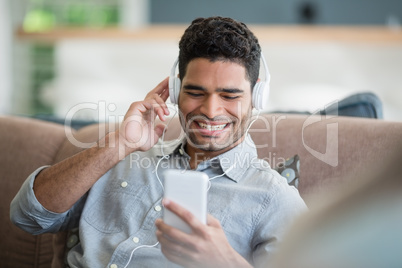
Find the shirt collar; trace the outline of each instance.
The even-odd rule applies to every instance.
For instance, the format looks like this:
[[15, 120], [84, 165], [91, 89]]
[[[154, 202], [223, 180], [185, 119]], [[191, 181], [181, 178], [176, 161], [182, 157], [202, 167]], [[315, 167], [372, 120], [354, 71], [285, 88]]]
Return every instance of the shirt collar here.
[[[254, 143], [248, 134], [245, 139], [238, 145], [231, 149], [213, 158], [200, 163], [197, 169], [202, 170], [211, 166], [215, 167], [219, 165], [223, 173], [230, 179], [237, 182], [242, 178], [244, 174], [250, 166], [252, 162], [258, 158], [256, 148]], [[161, 152], [157, 155], [161, 157], [164, 155], [177, 156], [185, 157], [189, 159], [191, 157], [185, 152], [186, 139], [184, 139], [175, 141], [168, 144], [164, 144], [163, 154]]]
[[158, 150], [160, 151], [155, 154], [159, 157], [168, 156], [166, 155], [173, 156], [179, 156], [189, 157], [185, 150], [186, 139], [184, 137], [183, 139], [179, 139], [166, 142], [162, 143], [164, 144], [158, 143], [160, 149]]
[[254, 143], [248, 134], [245, 139], [238, 145], [230, 150], [216, 157], [225, 175], [234, 181], [237, 182], [242, 178], [244, 174], [250, 166], [252, 162], [258, 157], [256, 148]]

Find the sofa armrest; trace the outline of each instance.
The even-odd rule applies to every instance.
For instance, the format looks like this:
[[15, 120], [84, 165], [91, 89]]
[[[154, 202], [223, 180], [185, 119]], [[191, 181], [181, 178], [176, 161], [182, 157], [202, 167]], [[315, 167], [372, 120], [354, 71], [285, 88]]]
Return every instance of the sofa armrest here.
[[63, 126], [56, 124], [34, 119], [18, 117], [4, 116], [0, 118], [0, 152], [0, 175], [1, 179], [0, 184], [1, 197], [0, 208], [0, 237], [2, 242], [0, 244], [0, 258], [2, 267], [49, 267], [53, 256], [52, 241], [52, 234], [46, 234], [35, 236], [29, 234], [23, 231], [12, 224], [10, 220], [10, 203], [27, 177], [31, 173], [40, 166], [51, 164], [65, 138], [64, 130]]

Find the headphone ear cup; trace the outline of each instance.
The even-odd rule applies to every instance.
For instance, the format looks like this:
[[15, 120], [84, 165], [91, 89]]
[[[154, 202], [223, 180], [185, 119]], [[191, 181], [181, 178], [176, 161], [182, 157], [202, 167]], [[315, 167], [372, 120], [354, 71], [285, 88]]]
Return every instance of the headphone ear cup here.
[[264, 110], [266, 107], [268, 103], [270, 87], [269, 85], [270, 81], [270, 75], [266, 61], [264, 56], [261, 52], [261, 61], [262, 61], [265, 72], [265, 81], [260, 81], [256, 83], [253, 89], [252, 100], [252, 104], [255, 109], [260, 110]]
[[175, 90], [174, 92], [175, 96], [175, 104], [178, 104], [179, 95], [181, 86], [181, 80], [177, 77], [175, 77], [175, 82], [174, 86]]
[[170, 100], [172, 104], [178, 104], [178, 100], [181, 84], [181, 82], [179, 78], [174, 76], [170, 76], [169, 79], [169, 92]]
[[268, 99], [269, 93], [269, 89], [267, 83], [263, 82], [257, 82], [254, 87], [253, 89], [252, 102], [253, 107], [258, 110], [262, 110], [266, 107]]

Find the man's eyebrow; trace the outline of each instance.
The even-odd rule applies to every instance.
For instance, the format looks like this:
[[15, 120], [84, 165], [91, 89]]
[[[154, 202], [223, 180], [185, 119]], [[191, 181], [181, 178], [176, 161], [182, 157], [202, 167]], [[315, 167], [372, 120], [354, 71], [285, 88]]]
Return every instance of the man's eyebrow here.
[[244, 90], [236, 88], [219, 88], [221, 89], [217, 89], [216, 92], [233, 93], [231, 94], [242, 93], [240, 94], [244, 93]]
[[[219, 88], [215, 90], [217, 91], [215, 92], [222, 93], [222, 92], [224, 93], [239, 94], [243, 94], [244, 92], [244, 90], [236, 88]], [[207, 91], [204, 87], [190, 84], [186, 84], [188, 85], [183, 85], [183, 89], [192, 90]]]
[[189, 84], [185, 85], [183, 85], [183, 89], [191, 90], [195, 90], [206, 91], [206, 89], [200, 86]]

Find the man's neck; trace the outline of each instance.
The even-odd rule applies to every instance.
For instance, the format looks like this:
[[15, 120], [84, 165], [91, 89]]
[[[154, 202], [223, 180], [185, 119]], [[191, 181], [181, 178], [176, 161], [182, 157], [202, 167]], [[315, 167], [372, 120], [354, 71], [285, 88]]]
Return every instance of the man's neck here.
[[239, 144], [244, 140], [244, 135], [243, 137], [231, 145], [220, 150], [213, 151], [209, 151], [200, 149], [193, 146], [188, 142], [186, 143], [185, 150], [190, 157], [189, 165], [192, 170], [196, 169], [199, 164], [204, 161], [209, 160], [230, 150], [235, 147]]

